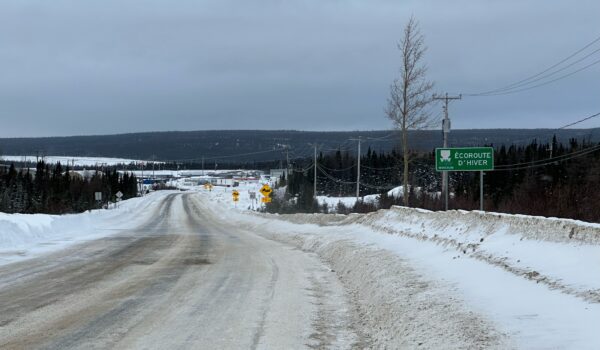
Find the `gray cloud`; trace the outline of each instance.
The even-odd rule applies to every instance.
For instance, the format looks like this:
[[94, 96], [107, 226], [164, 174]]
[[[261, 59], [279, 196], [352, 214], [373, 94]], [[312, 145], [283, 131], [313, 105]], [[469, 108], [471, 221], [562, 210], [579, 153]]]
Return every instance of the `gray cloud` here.
[[[303, 0], [221, 1], [40, 1], [16, 0], [0, 2], [0, 137], [113, 133], [149, 130], [238, 129], [244, 128], [326, 130], [381, 129], [392, 127], [383, 114], [388, 88], [399, 67], [396, 45], [405, 22], [413, 13], [419, 20], [429, 48], [426, 56], [430, 78], [437, 82], [437, 90], [455, 93], [486, 90], [502, 86], [541, 70], [598, 36], [595, 15], [600, 12], [598, 1], [482, 1]], [[454, 128], [516, 127], [556, 127], [597, 111], [597, 79], [600, 67], [596, 67], [545, 87], [514, 95], [464, 99], [451, 105]], [[592, 120], [581, 127], [599, 127], [600, 122]]]

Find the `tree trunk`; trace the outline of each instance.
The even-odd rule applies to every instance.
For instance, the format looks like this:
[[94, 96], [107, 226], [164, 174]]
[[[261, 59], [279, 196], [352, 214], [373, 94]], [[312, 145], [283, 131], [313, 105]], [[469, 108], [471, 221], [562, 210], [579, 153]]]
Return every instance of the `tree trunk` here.
[[403, 152], [403, 202], [404, 206], [409, 206], [408, 184], [409, 170], [409, 153], [407, 135], [407, 131], [405, 127], [402, 131], [403, 138], [402, 142]]

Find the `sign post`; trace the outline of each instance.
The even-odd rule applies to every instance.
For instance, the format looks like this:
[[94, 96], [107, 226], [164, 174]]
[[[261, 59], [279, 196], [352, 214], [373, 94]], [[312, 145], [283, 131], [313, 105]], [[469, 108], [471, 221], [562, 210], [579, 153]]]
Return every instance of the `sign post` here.
[[[463, 148], [437, 148], [435, 152], [435, 161], [436, 171], [480, 171], [480, 210], [484, 211], [484, 204], [483, 181], [484, 171], [494, 170], [494, 151], [492, 147], [467, 147]], [[449, 191], [447, 186], [446, 191]]]
[[101, 204], [102, 198], [102, 192], [96, 192], [94, 193], [95, 199], [100, 207]]
[[118, 207], [118, 202], [120, 202], [123, 196], [123, 193], [120, 191], [118, 191], [115, 196], [116, 196], [116, 203], [117, 201], [116, 207]]

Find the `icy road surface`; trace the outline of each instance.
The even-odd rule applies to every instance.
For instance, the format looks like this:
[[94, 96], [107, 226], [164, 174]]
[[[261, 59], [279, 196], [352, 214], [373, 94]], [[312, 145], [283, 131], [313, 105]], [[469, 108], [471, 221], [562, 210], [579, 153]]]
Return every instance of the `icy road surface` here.
[[433, 212], [399, 207], [368, 214], [337, 215], [309, 214], [274, 215], [253, 213], [247, 190], [242, 189], [238, 205], [231, 200], [231, 189], [217, 187], [213, 192], [196, 189], [188, 192], [162, 191], [122, 202], [119, 208], [65, 216], [0, 214], [0, 349], [438, 349], [600, 349], [597, 321], [600, 314], [599, 266], [600, 246], [598, 225], [568, 220], [473, 212]]
[[194, 200], [190, 194], [172, 194], [156, 199], [161, 201], [143, 225], [107, 237], [71, 246], [53, 253], [18, 262], [0, 266], [0, 348], [5, 349], [90, 349], [94, 348], [141, 349], [242, 349], [363, 348], [362, 337], [354, 328], [348, 298], [334, 272], [321, 263], [316, 256], [258, 236], [208, 215], [201, 201]]

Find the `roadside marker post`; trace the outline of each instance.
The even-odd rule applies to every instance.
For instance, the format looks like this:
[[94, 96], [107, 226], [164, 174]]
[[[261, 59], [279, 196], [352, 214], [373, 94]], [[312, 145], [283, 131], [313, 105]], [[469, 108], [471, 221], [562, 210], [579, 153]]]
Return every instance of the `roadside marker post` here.
[[255, 202], [256, 200], [256, 192], [252, 191], [249, 191], [249, 195], [251, 202], [251, 207], [253, 211], [254, 209]]
[[[480, 210], [484, 212], [484, 171], [489, 171], [494, 170], [494, 151], [492, 147], [463, 147], [459, 148], [436, 148], [435, 153], [435, 163], [436, 171], [480, 171]], [[448, 185], [445, 192], [448, 192]]]

